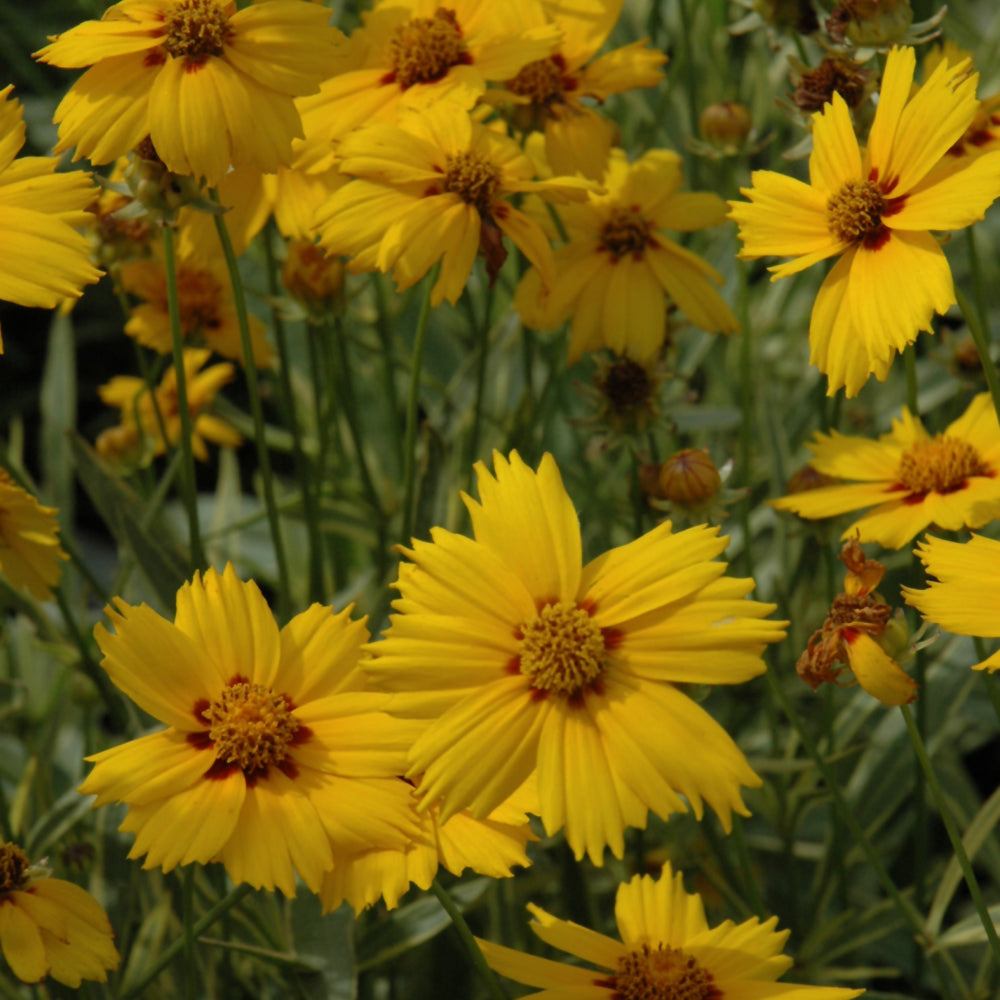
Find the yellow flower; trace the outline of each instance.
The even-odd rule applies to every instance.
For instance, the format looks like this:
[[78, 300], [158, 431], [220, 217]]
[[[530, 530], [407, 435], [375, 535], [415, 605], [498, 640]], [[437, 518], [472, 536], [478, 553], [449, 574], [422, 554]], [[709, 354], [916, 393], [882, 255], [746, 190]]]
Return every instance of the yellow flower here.
[[334, 161], [334, 143], [362, 124], [395, 121], [401, 110], [426, 108], [443, 99], [464, 109], [471, 108], [485, 90], [487, 81], [503, 80], [515, 75], [525, 64], [551, 54], [559, 40], [559, 29], [546, 21], [538, 0], [507, 0], [501, 5], [485, 4], [478, 0], [448, 0], [446, 6], [438, 0], [382, 0], [373, 11], [362, 14], [363, 25], [338, 52], [344, 70], [324, 82], [318, 95], [298, 102], [307, 138], [298, 153], [297, 164], [311, 171], [331, 169]]
[[899, 419], [893, 421], [892, 430], [875, 441], [841, 435], [817, 433], [814, 443], [809, 446], [814, 456], [809, 465], [819, 473], [852, 482], [820, 487], [767, 502], [780, 510], [790, 510], [803, 517], [813, 519], [829, 517], [868, 507], [875, 507], [846, 528], [841, 538], [855, 537], [861, 542], [876, 542], [886, 548], [900, 548], [932, 523], [948, 531], [979, 527], [1000, 515], [1000, 427], [988, 393], [977, 395], [964, 414], [946, 428], [944, 433], [931, 437], [917, 418], [904, 408]]
[[120, 958], [113, 944], [114, 934], [103, 907], [85, 890], [67, 881], [47, 877], [41, 869], [33, 868], [24, 852], [12, 842], [0, 843], [0, 946], [12, 973], [25, 983], [39, 983], [48, 976], [68, 987], [79, 988], [83, 980], [107, 982], [107, 972], [118, 967]]
[[[1000, 93], [980, 100], [975, 117], [964, 133], [948, 151], [952, 157], [973, 156], [1000, 148]], [[928, 78], [939, 63], [945, 60], [954, 64], [967, 59], [971, 62], [971, 55], [950, 40], [946, 40], [941, 46], [935, 45], [928, 50], [922, 61], [923, 78]]]
[[544, 10], [563, 35], [558, 49], [552, 54], [529, 63], [497, 90], [487, 92], [489, 103], [515, 102], [516, 107], [510, 119], [519, 131], [544, 130], [546, 158], [556, 174], [572, 175], [578, 171], [593, 179], [601, 180], [611, 147], [617, 140], [617, 126], [583, 102], [587, 98], [603, 103], [608, 97], [634, 88], [655, 86], [664, 78], [660, 68], [667, 60], [666, 54], [647, 47], [645, 39], [617, 49], [590, 61], [603, 45], [619, 17], [624, 0], [590, 0], [575, 3], [571, 10], [558, 0], [542, 0]]
[[432, 721], [411, 749], [409, 774], [423, 776], [418, 792], [421, 810], [440, 800], [442, 821], [468, 807], [477, 819], [487, 816], [537, 771], [540, 816], [550, 835], [562, 828], [574, 853], [601, 863], [605, 844], [620, 858], [626, 826], [644, 826], [649, 808], [661, 816], [690, 809], [700, 818], [707, 800], [728, 830], [732, 810], [746, 814], [739, 787], [761, 783], [724, 729], [679, 689], [682, 684], [738, 684], [764, 672], [761, 650], [784, 635], [782, 622], [762, 621], [774, 606], [745, 600], [753, 580], [725, 578], [725, 564], [713, 560], [727, 545], [716, 529], [702, 526], [675, 534], [668, 523], [583, 565], [579, 522], [551, 454], [544, 457], [536, 474], [513, 451], [508, 459], [494, 452], [495, 479], [481, 463], [476, 466], [480, 503], [462, 495], [472, 519], [474, 540], [435, 528], [430, 542], [414, 541], [399, 575], [396, 611], [384, 641], [371, 645], [373, 659], [364, 666], [380, 689], [399, 692], [393, 710], [420, 712], [421, 700]]
[[315, 604], [279, 630], [256, 584], [240, 582], [231, 565], [222, 574], [210, 569], [178, 590], [176, 618], [172, 624], [144, 605], [133, 607], [118, 599], [107, 611], [116, 633], [98, 625], [94, 632], [110, 679], [145, 711], [168, 728], [87, 758], [96, 764], [79, 791], [98, 795], [96, 805], [122, 800], [130, 806], [120, 830], [137, 834], [129, 858], [145, 857], [143, 868], [220, 861], [232, 880], [294, 895], [296, 870], [312, 891], [318, 891], [335, 852], [404, 844], [416, 832], [408, 790], [397, 778], [418, 726], [383, 714], [386, 696], [363, 691], [357, 665], [367, 633], [362, 622]]
[[204, 178], [210, 186], [218, 183], [230, 167], [250, 164], [268, 172], [290, 162], [292, 139], [303, 134], [293, 98], [314, 93], [329, 70], [329, 60], [341, 33], [328, 25], [329, 11], [301, 0], [270, 0], [237, 10], [234, 0], [123, 0], [106, 10], [100, 21], [88, 21], [60, 35], [34, 55], [43, 62], [66, 68], [92, 67], [71, 88], [54, 114], [59, 128], [58, 153], [76, 146], [76, 157], [87, 156], [96, 164], [107, 163], [135, 148], [147, 135], [170, 172]]
[[383, 898], [387, 909], [395, 908], [412, 883], [422, 890], [428, 890], [441, 865], [458, 877], [466, 868], [490, 878], [511, 877], [515, 865], [526, 867], [531, 864], [525, 852], [526, 843], [537, 839], [531, 832], [523, 806], [524, 794], [517, 794], [485, 818], [477, 821], [466, 810], [441, 823], [438, 808], [432, 807], [420, 815], [420, 832], [402, 849], [386, 849], [350, 856], [336, 857], [334, 866], [325, 876], [319, 895], [325, 912], [333, 911], [346, 899], [357, 913]]
[[604, 179], [605, 193], [592, 193], [585, 204], [560, 210], [570, 242], [555, 252], [556, 277], [546, 293], [537, 273], [529, 271], [518, 288], [515, 303], [526, 325], [542, 329], [554, 328], [572, 315], [569, 361], [574, 362], [586, 352], [605, 347], [643, 362], [657, 355], [665, 337], [668, 296], [694, 325], [711, 332], [738, 333], [738, 321], [711, 284], [723, 278], [706, 262], [665, 235], [664, 230], [690, 232], [725, 222], [725, 203], [716, 194], [681, 192], [681, 157], [667, 150], [653, 150], [631, 165], [622, 151], [613, 149]]
[[617, 888], [615, 914], [620, 941], [557, 917], [530, 903], [531, 930], [544, 942], [589, 964], [563, 964], [484, 941], [478, 941], [490, 966], [506, 977], [541, 990], [526, 996], [558, 1000], [642, 1000], [658, 998], [708, 1000], [849, 1000], [860, 995], [864, 990], [775, 982], [794, 962], [781, 953], [790, 931], [776, 931], [777, 916], [762, 923], [755, 917], [736, 926], [730, 919], [714, 927], [708, 924], [701, 896], [684, 891], [682, 872], [674, 874], [669, 863], [664, 866], [659, 879], [637, 875]]
[[41, 506], [33, 496], [16, 484], [4, 470], [0, 469], [0, 574], [14, 586], [25, 589], [35, 598], [43, 601], [52, 599], [51, 589], [58, 583], [62, 570], [59, 562], [68, 558], [59, 545], [58, 535], [59, 529], [55, 508]]
[[[182, 429], [178, 404], [176, 370], [170, 366], [166, 371], [153, 396], [143, 379], [132, 376], [117, 376], [97, 389], [103, 403], [121, 410], [121, 429], [134, 431], [138, 438], [152, 440], [152, 456], [160, 456], [180, 440]], [[211, 405], [220, 389], [234, 378], [234, 365], [227, 363], [214, 365], [200, 372], [212, 353], [205, 349], [185, 349], [184, 354], [187, 396], [192, 425], [192, 451], [197, 459], [208, 460], [207, 440], [226, 447], [237, 447], [243, 442], [241, 437], [226, 421], [205, 412]], [[98, 451], [104, 454], [99, 437], [97, 444]]]
[[[204, 346], [224, 356], [242, 362], [243, 358], [235, 307], [226, 266], [216, 258], [213, 262], [199, 263], [193, 260], [178, 259], [177, 272], [181, 325], [185, 343], [192, 346]], [[145, 302], [134, 308], [124, 331], [139, 343], [162, 354], [169, 354], [172, 349], [167, 292], [166, 273], [161, 257], [156, 257], [124, 264], [119, 272], [122, 289]], [[266, 338], [265, 325], [251, 315], [249, 321], [254, 361], [259, 368], [273, 364], [273, 352]]]
[[[914, 607], [928, 620], [955, 634], [994, 638], [1000, 636], [1000, 578], [997, 571], [1000, 566], [1000, 541], [973, 534], [969, 542], [962, 544], [928, 536], [916, 549], [929, 575], [936, 577], [925, 590], [906, 587], [901, 588], [907, 603]], [[972, 669], [994, 671], [1000, 669], [1000, 650], [976, 665]]]
[[495, 278], [507, 255], [502, 236], [508, 235], [545, 277], [551, 276], [551, 247], [539, 226], [511, 204], [509, 195], [532, 191], [549, 200], [581, 200], [592, 185], [580, 177], [533, 181], [534, 168], [515, 141], [473, 121], [466, 112], [450, 103], [440, 102], [424, 111], [403, 116], [397, 125], [373, 125], [350, 135], [340, 144], [341, 170], [356, 179], [335, 193], [316, 216], [322, 244], [331, 254], [352, 255], [351, 271], [391, 270], [400, 291], [413, 285], [440, 259], [443, 266], [430, 298], [433, 306], [445, 299], [453, 303], [460, 297], [478, 252], [483, 254], [491, 281]]
[[944, 313], [956, 302], [950, 269], [939, 244], [929, 230], [961, 229], [977, 221], [1000, 192], [1000, 152], [966, 161], [944, 157], [976, 117], [976, 74], [969, 74], [967, 62], [954, 67], [943, 60], [925, 84], [910, 98], [916, 56], [910, 48], [893, 48], [888, 57], [877, 109], [865, 151], [860, 151], [846, 103], [837, 93], [823, 111], [813, 116], [813, 151], [809, 160], [810, 184], [766, 170], [752, 174], [753, 188], [740, 190], [750, 202], [731, 202], [731, 216], [739, 223], [744, 259], [773, 255], [794, 258], [770, 268], [774, 280], [794, 274], [830, 257], [839, 257], [817, 294], [810, 323], [811, 362], [828, 376], [830, 395], [843, 385], [847, 396], [855, 396], [872, 373], [881, 381], [886, 379], [893, 355], [915, 340], [920, 329], [930, 332], [933, 313]]
[[75, 229], [94, 220], [86, 210], [97, 193], [88, 174], [78, 171], [56, 174], [57, 159], [50, 157], [16, 157], [24, 143], [26, 132], [21, 104], [10, 97], [12, 85], [0, 90], [0, 298], [25, 306], [52, 309], [64, 299], [80, 297], [82, 286], [98, 281], [100, 273], [90, 261], [90, 243]]

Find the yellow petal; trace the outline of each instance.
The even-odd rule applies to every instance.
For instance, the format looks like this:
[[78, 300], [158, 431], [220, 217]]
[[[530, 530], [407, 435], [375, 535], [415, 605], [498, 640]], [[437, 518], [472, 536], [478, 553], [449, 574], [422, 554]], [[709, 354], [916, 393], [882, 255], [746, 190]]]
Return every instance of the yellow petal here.
[[849, 663], [855, 677], [864, 690], [884, 704], [890, 706], [898, 706], [910, 703], [916, 699], [917, 684], [882, 649], [868, 633], [852, 629], [843, 629], [842, 634], [846, 647]]

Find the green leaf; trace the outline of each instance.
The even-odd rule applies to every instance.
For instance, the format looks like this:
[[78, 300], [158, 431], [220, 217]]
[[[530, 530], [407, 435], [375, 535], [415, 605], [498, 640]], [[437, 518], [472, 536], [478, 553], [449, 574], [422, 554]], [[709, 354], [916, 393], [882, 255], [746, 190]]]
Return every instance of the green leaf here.
[[[357, 964], [359, 972], [381, 965], [429, 940], [448, 927], [451, 922], [449, 916], [433, 896], [427, 895], [408, 905], [391, 912], [385, 920], [376, 925], [357, 942]], [[448, 892], [463, 913], [479, 901], [492, 883], [491, 879], [480, 878], [451, 887]]]
[[301, 962], [321, 971], [314, 973], [303, 973], [299, 981], [310, 1000], [355, 1000], [357, 993], [357, 975], [353, 942], [354, 914], [347, 904], [330, 914], [323, 916], [319, 898], [311, 893], [296, 896], [291, 905], [291, 923], [296, 955]]
[[74, 433], [71, 437], [74, 462], [79, 479], [111, 533], [118, 542], [130, 550], [140, 568], [165, 607], [173, 607], [178, 588], [188, 579], [188, 560], [183, 550], [160, 523], [147, 524], [143, 503], [136, 494], [116, 477], [88, 443]]
[[67, 435], [76, 427], [77, 395], [77, 382], [74, 334], [71, 317], [56, 310], [50, 328], [48, 350], [40, 390], [41, 427], [40, 432], [40, 458], [43, 480], [43, 490], [47, 500], [59, 508], [59, 520], [63, 531], [67, 532], [73, 520], [73, 483], [71, 446]]
[[70, 789], [58, 798], [52, 807], [34, 823], [26, 837], [23, 846], [26, 853], [32, 858], [44, 856], [51, 846], [69, 831], [80, 819], [93, 809], [93, 797], [82, 795], [74, 789]]

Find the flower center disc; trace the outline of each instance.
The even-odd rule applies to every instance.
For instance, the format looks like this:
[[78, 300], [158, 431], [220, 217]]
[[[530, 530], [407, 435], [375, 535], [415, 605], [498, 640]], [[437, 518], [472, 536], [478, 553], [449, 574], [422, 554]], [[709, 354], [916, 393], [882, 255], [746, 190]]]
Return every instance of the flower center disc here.
[[462, 200], [476, 208], [482, 216], [489, 216], [493, 200], [501, 182], [501, 174], [499, 168], [487, 158], [477, 153], [464, 151], [447, 157], [443, 186], [446, 191], [458, 195]]
[[224, 44], [231, 34], [227, 16], [214, 0], [177, 0], [166, 13], [164, 18], [167, 34], [162, 46], [172, 57], [197, 57], [222, 56]]
[[534, 104], [540, 105], [559, 100], [563, 92], [563, 72], [556, 60], [550, 57], [526, 64], [514, 78], [508, 82], [507, 86], [513, 93], [527, 98]]
[[467, 51], [455, 11], [442, 7], [437, 9], [432, 18], [413, 18], [398, 27], [388, 41], [388, 58], [396, 81], [404, 90], [415, 84], [433, 82], [445, 76], [451, 67], [468, 61]]
[[722, 1000], [722, 993], [713, 983], [711, 974], [681, 950], [662, 945], [655, 950], [644, 944], [641, 951], [633, 951], [619, 959], [619, 971], [614, 979], [615, 997], [624, 1000]]
[[618, 210], [603, 227], [599, 249], [606, 250], [617, 260], [630, 253], [639, 258], [650, 240], [652, 225], [635, 210]]
[[519, 654], [520, 672], [528, 677], [534, 689], [574, 695], [595, 680], [603, 670], [606, 646], [602, 632], [585, 609], [557, 602], [543, 607], [538, 614], [521, 625], [519, 635], [521, 640]]
[[[178, 294], [180, 306], [182, 329], [189, 344], [193, 343], [190, 337], [200, 331], [217, 329], [220, 325], [222, 289], [212, 274], [206, 271], [181, 265], [178, 270]], [[163, 308], [167, 309], [166, 294], [166, 285], [162, 290], [163, 300]]]
[[203, 711], [202, 716], [209, 725], [209, 736], [215, 746], [217, 760], [240, 769], [247, 774], [264, 771], [271, 765], [281, 765], [301, 725], [290, 710], [286, 697], [273, 692], [263, 685], [241, 681], [228, 686], [219, 698]]
[[27, 883], [27, 871], [30, 866], [30, 861], [21, 849], [12, 843], [0, 844], [0, 894], [20, 889]]
[[881, 191], [875, 183], [867, 181], [847, 181], [842, 188], [828, 200], [826, 208], [828, 229], [835, 237], [846, 243], [855, 243], [876, 238], [883, 229], [882, 218], [886, 205]]
[[925, 494], [930, 492], [947, 493], [963, 488], [969, 476], [987, 475], [989, 470], [974, 447], [966, 442], [959, 439], [939, 435], [931, 440], [917, 443], [903, 454], [898, 473], [899, 482], [912, 493]]

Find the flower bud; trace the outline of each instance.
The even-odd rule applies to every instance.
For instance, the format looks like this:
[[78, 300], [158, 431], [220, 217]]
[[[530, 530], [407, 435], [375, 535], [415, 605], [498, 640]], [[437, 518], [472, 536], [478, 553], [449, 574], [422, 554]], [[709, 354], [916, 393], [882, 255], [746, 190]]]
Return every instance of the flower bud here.
[[908, 33], [914, 17], [909, 0], [844, 0], [833, 9], [826, 28], [836, 42], [846, 39], [856, 46], [885, 46], [901, 39]]
[[660, 469], [659, 478], [660, 493], [666, 499], [681, 506], [693, 506], [708, 503], [718, 494], [722, 483], [720, 474], [706, 450], [700, 449], [685, 449], [676, 453], [665, 461]]
[[715, 148], [731, 154], [737, 151], [745, 141], [751, 130], [752, 122], [749, 110], [742, 104], [731, 102], [721, 102], [705, 107], [699, 118], [699, 130], [703, 139]]

